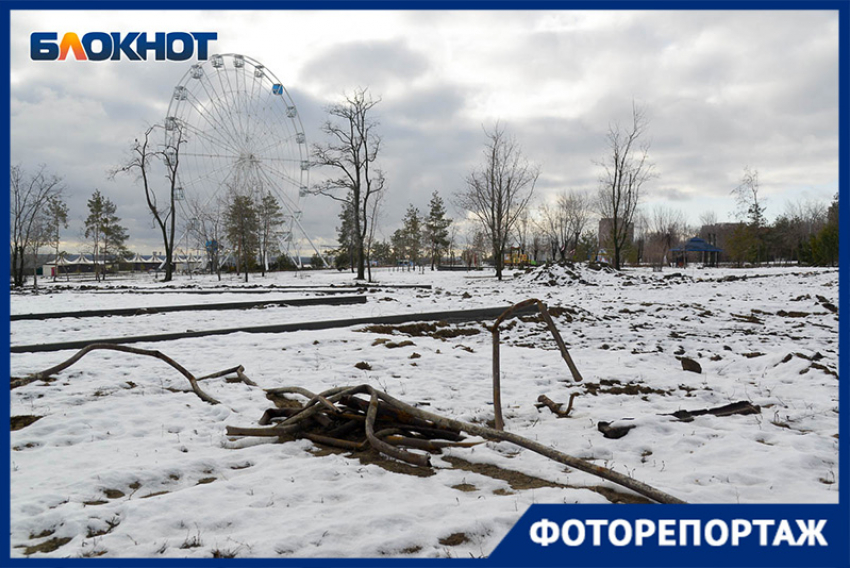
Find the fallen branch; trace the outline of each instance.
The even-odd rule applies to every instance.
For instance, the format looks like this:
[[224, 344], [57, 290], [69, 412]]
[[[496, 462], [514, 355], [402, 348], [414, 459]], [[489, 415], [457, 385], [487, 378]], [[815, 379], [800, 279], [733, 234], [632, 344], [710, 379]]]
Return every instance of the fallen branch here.
[[224, 377], [231, 374], [235, 374], [240, 381], [250, 386], [259, 386], [244, 374], [244, 367], [241, 365], [235, 367], [214, 373], [197, 378], [198, 381], [215, 378]]
[[[419, 466], [429, 466], [429, 456], [401, 449], [403, 446], [437, 452], [443, 447], [466, 447], [477, 442], [462, 442], [461, 432], [491, 440], [505, 441], [527, 449], [560, 463], [618, 484], [659, 503], [685, 503], [679, 499], [625, 475], [558, 451], [550, 447], [515, 434], [480, 425], [449, 419], [420, 409], [402, 402], [368, 385], [350, 387], [338, 387], [316, 395], [306, 391], [311, 400], [301, 409], [278, 425], [266, 428], [239, 428], [231, 426], [227, 428], [228, 435], [278, 436], [284, 433], [345, 449], [359, 451], [371, 447], [383, 454]], [[319, 426], [317, 431], [309, 429], [308, 425], [317, 423], [310, 419], [327, 410], [319, 401], [321, 396], [335, 406], [337, 411], [321, 414], [330, 420], [329, 426]], [[356, 395], [369, 395], [367, 402]], [[365, 418], [362, 411], [365, 405], [366, 411]], [[403, 416], [404, 422], [395, 419]], [[448, 441], [433, 438], [445, 437]]]
[[517, 311], [532, 305], [536, 305], [541, 316], [555, 340], [561, 354], [576, 382], [581, 382], [583, 378], [574, 363], [559, 332], [556, 327], [549, 313], [545, 303], [537, 299], [531, 298], [513, 305], [506, 310], [497, 318], [492, 327], [493, 347], [493, 357], [492, 361], [493, 373], [493, 387], [494, 425], [496, 430], [504, 430], [504, 424], [501, 406], [500, 375], [500, 334], [499, 327], [502, 322]]
[[[691, 411], [683, 410], [667, 414], [661, 414], [658, 416], [673, 416], [680, 422], [692, 422], [695, 416], [712, 415], [718, 417], [722, 417], [736, 415], [743, 415], [760, 414], [761, 410], [758, 405], [753, 405], [746, 401], [741, 401], [718, 407]], [[623, 425], [614, 425], [610, 422], [599, 421], [597, 428], [606, 438], [617, 439], [624, 437], [632, 429], [636, 428], [636, 425], [631, 424]], [[632, 420], [632, 418], [623, 418], [622, 421]]]
[[550, 399], [545, 395], [540, 395], [538, 398], [538, 404], [534, 405], [539, 408], [544, 406], [549, 408], [554, 414], [560, 418], [567, 417], [573, 408], [573, 403], [578, 393], [571, 393], [566, 409], [562, 410], [563, 405], [555, 402]]
[[198, 380], [186, 369], [169, 357], [159, 351], [136, 348], [122, 345], [93, 343], [87, 346], [65, 361], [55, 366], [40, 372], [32, 374], [30, 377], [37, 380], [43, 380], [70, 367], [90, 352], [97, 350], [109, 350], [148, 356], [160, 359], [180, 372], [190, 383], [193, 392], [204, 401], [213, 404], [219, 404], [219, 401], [204, 392], [198, 384]]
[[693, 411], [681, 410], [668, 415], [676, 417], [679, 421], [688, 422], [692, 421], [695, 416], [700, 416], [709, 414], [714, 416], [721, 417], [735, 415], [741, 415], [760, 414], [761, 410], [758, 405], [754, 405], [746, 401], [741, 401], [714, 408], [695, 410]]

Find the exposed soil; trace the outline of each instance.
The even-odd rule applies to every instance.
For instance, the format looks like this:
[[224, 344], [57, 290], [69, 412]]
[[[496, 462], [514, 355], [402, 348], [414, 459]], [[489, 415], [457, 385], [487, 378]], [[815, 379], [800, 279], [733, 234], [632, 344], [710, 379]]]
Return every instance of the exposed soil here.
[[615, 379], [609, 380], [602, 379], [599, 383], [584, 383], [583, 386], [588, 393], [594, 396], [601, 394], [616, 394], [638, 395], [657, 394], [665, 396], [671, 393], [668, 390], [656, 389], [646, 386], [640, 384], [630, 383], [623, 385], [620, 381]]
[[17, 416], [11, 416], [11, 431], [20, 430], [32, 424], [41, 418], [43, 416], [25, 415], [21, 415]]
[[443, 456], [443, 460], [451, 463], [453, 467], [507, 482], [511, 488], [517, 491], [547, 487], [562, 488], [587, 489], [603, 496], [613, 503], [621, 503], [648, 504], [653, 502], [639, 495], [621, 492], [611, 488], [602, 486], [573, 486], [550, 481], [512, 470], [489, 464], [474, 463], [455, 456]]
[[447, 546], [458, 546], [470, 541], [468, 537], [465, 533], [453, 533], [446, 537], [439, 539], [439, 544]]
[[24, 554], [28, 556], [37, 553], [47, 553], [55, 551], [72, 540], [70, 537], [56, 538], [56, 537], [35, 545], [25, 547]]
[[443, 340], [454, 337], [476, 335], [481, 333], [481, 329], [469, 327], [460, 327], [450, 326], [445, 320], [431, 323], [424, 323], [404, 324], [396, 326], [390, 325], [371, 325], [356, 331], [391, 335], [400, 334], [415, 337], [421, 337], [425, 336]]

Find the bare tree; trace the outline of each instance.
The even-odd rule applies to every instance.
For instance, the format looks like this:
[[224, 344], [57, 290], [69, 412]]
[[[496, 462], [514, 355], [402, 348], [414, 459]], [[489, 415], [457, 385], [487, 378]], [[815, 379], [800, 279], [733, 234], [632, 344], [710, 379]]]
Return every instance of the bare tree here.
[[718, 220], [716, 212], [712, 210], [706, 210], [700, 214], [699, 219], [701, 226], [713, 226], [717, 224]]
[[538, 226], [539, 230], [544, 234], [548, 242], [552, 260], [565, 260], [566, 246], [565, 244], [568, 237], [567, 222], [562, 210], [557, 202], [551, 203], [543, 201], [538, 208], [538, 214], [535, 222]]
[[367, 270], [368, 276], [368, 282], [372, 283], [372, 273], [371, 268], [373, 248], [375, 241], [375, 235], [377, 227], [377, 223], [381, 213], [381, 205], [385, 192], [378, 192], [370, 205], [369, 222], [369, 227], [367, 236], [367, 240], [365, 244]]
[[34, 263], [38, 248], [45, 243], [46, 216], [51, 199], [58, 198], [64, 189], [62, 178], [49, 172], [43, 164], [34, 173], [28, 174], [20, 164], [10, 167], [10, 253], [12, 264], [13, 285], [17, 287], [24, 285], [26, 259], [29, 253]]
[[573, 256], [578, 246], [581, 235], [585, 230], [592, 214], [592, 204], [587, 192], [583, 190], [570, 190], [559, 193], [553, 205], [545, 203], [538, 210], [539, 215], [538, 226], [548, 238], [552, 251], [553, 259], [565, 261], [569, 250], [573, 251]]
[[747, 221], [746, 231], [739, 231], [736, 239], [738, 248], [747, 250], [749, 259], [757, 264], [761, 261], [765, 253], [764, 248], [765, 208], [763, 201], [759, 196], [760, 186], [758, 170], [754, 170], [746, 166], [739, 185], [733, 189], [732, 193], [735, 197], [738, 208], [738, 218]]
[[356, 279], [365, 279], [365, 245], [370, 223], [370, 203], [384, 190], [385, 180], [383, 173], [375, 164], [381, 148], [381, 139], [375, 131], [378, 123], [370, 117], [372, 110], [380, 101], [371, 98], [366, 89], [360, 89], [349, 95], [345, 95], [345, 101], [328, 107], [327, 111], [331, 118], [320, 128], [331, 140], [325, 145], [314, 145], [312, 152], [315, 165], [330, 168], [333, 173], [331, 177], [314, 186], [312, 192], [350, 205], [353, 216], [353, 241], [357, 272]]
[[668, 261], [667, 256], [673, 245], [678, 244], [686, 233], [687, 227], [685, 215], [682, 211], [661, 205], [656, 205], [647, 216], [646, 222], [648, 230], [647, 241], [650, 259], [653, 264], [659, 266]]
[[533, 195], [533, 190], [539, 175], [539, 168], [528, 163], [515, 139], [506, 135], [504, 128], [497, 123], [491, 131], [483, 129], [488, 140], [484, 150], [484, 164], [466, 177], [466, 189], [456, 197], [458, 205], [469, 212], [480, 222], [489, 241], [498, 279], [501, 280], [504, 262], [504, 253], [510, 237]]
[[224, 231], [224, 205], [221, 198], [216, 198], [203, 204], [199, 198], [186, 201], [194, 221], [190, 227], [196, 238], [203, 243], [207, 256], [210, 274], [217, 274], [220, 282], [221, 276], [220, 258], [223, 249]]
[[[186, 140], [182, 126], [178, 121], [172, 119], [164, 128], [168, 134], [168, 143], [161, 149], [156, 149], [151, 139], [152, 132], [163, 127], [159, 125], [150, 126], [145, 132], [142, 139], [136, 139], [131, 149], [131, 156], [126, 163], [110, 171], [110, 179], [121, 173], [135, 172], [142, 182], [147, 205], [156, 225], [160, 231], [166, 255], [164, 282], [170, 282], [173, 276], [173, 256], [176, 227], [176, 205], [178, 198], [178, 174], [181, 147]], [[153, 160], [158, 160], [165, 168], [166, 185], [164, 203], [160, 203], [153, 182]]]
[[615, 269], [620, 270], [624, 248], [628, 246], [635, 212], [640, 201], [643, 186], [653, 175], [653, 165], [648, 160], [649, 143], [644, 140], [648, 126], [648, 121], [644, 112], [633, 103], [631, 123], [626, 127], [616, 122], [609, 127], [607, 135], [609, 154], [597, 164], [604, 168], [600, 178], [598, 206], [601, 216], [606, 219], [611, 232], [607, 236], [614, 253], [613, 257]]
[[738, 208], [738, 214], [739, 218], [748, 220], [751, 226], [757, 229], [763, 227], [766, 222], [764, 216], [765, 206], [759, 196], [760, 188], [759, 175], [758, 170], [753, 170], [746, 166], [740, 184], [733, 189], [732, 193], [735, 197]]

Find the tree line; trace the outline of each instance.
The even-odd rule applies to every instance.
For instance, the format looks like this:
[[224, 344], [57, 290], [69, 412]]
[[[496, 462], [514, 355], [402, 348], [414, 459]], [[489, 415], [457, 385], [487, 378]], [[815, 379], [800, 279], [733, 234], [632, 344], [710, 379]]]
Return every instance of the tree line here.
[[[37, 272], [39, 255], [42, 250], [50, 250], [57, 261], [66, 252], [61, 250], [61, 231], [69, 227], [68, 218], [69, 211], [63, 195], [67, 189], [61, 177], [52, 173], [43, 165], [29, 173], [21, 165], [10, 166], [11, 275], [13, 287], [23, 286], [27, 275], [27, 267], [32, 270], [34, 288], [38, 286]], [[99, 262], [109, 257], [121, 257], [127, 253], [125, 246], [128, 235], [126, 228], [121, 225], [115, 204], [96, 189], [87, 203], [88, 215], [83, 221], [81, 235], [89, 244], [89, 250], [93, 256], [95, 277], [99, 280], [105, 276], [105, 263]]]
[[[360, 88], [326, 109], [327, 119], [320, 128], [327, 142], [313, 145], [311, 166], [325, 170], [327, 177], [307, 190], [309, 194], [327, 196], [340, 204], [338, 246], [331, 254], [336, 268], [350, 268], [357, 279], [371, 279], [372, 264], [438, 265], [462, 248], [461, 261], [469, 264], [487, 257], [501, 280], [506, 261], [515, 264], [513, 251], [522, 259], [562, 261], [587, 259], [603, 248], [612, 265], [670, 262], [672, 250], [687, 237], [700, 234], [715, 246], [721, 241], [730, 260], [736, 264], [784, 261], [816, 265], [834, 265], [838, 258], [838, 203], [791, 206], [771, 224], [766, 221], [757, 170], [745, 168], [740, 184], [730, 192], [740, 206], [738, 223], [718, 223], [712, 213], [703, 214], [700, 228], [687, 226], [682, 213], [659, 205], [649, 211], [641, 207], [647, 185], [657, 174], [649, 156], [649, 123], [645, 110], [633, 103], [628, 123], [612, 122], [606, 133], [606, 152], [596, 163], [599, 173], [597, 189], [567, 189], [538, 205], [532, 204], [541, 169], [526, 158], [519, 143], [499, 121], [483, 130], [485, 140], [480, 161], [463, 179], [451, 202], [461, 214], [462, 224], [449, 219], [443, 197], [434, 190], [426, 215], [411, 203], [390, 239], [377, 239], [377, 229], [388, 184], [378, 161], [383, 147], [374, 112], [381, 99]], [[180, 123], [150, 126], [132, 145], [128, 160], [111, 171], [110, 177], [133, 173], [141, 183], [149, 213], [161, 237], [166, 258], [164, 281], [172, 280], [178, 230], [199, 242], [206, 251], [208, 270], [220, 273], [224, 255], [248, 278], [248, 272], [289, 262], [278, 245], [287, 239], [286, 215], [270, 189], [257, 179], [224, 188], [226, 196], [207, 202], [187, 202], [191, 219], [178, 228], [176, 207], [183, 198], [178, 176], [185, 136]], [[67, 226], [67, 208], [61, 198], [64, 187], [62, 180], [42, 167], [29, 175], [19, 165], [11, 169], [11, 253], [13, 284], [23, 285], [25, 260], [50, 244], [59, 253], [59, 231]], [[109, 200], [96, 191], [90, 200], [85, 232], [95, 254], [119, 254], [127, 237]], [[166, 128], [166, 145], [153, 147], [153, 133]], [[312, 265], [324, 265], [325, 259], [315, 254]], [[458, 231], [464, 231], [465, 244], [458, 243]]]
[[[601, 250], [616, 270], [626, 263], [660, 265], [674, 261], [673, 249], [681, 247], [690, 237], [703, 236], [711, 245], [723, 245], [726, 258], [736, 265], [781, 262], [833, 266], [838, 260], [838, 195], [829, 206], [812, 202], [793, 204], [771, 224], [766, 221], [757, 171], [746, 166], [740, 184], [730, 191], [739, 206], [737, 223], [718, 223], [713, 213], [703, 213], [700, 227], [688, 226], [683, 212], [659, 205], [648, 211], [643, 205], [646, 185], [656, 177], [655, 166], [650, 159], [649, 124], [645, 110], [634, 103], [628, 123], [612, 122], [606, 133], [606, 153], [595, 163], [600, 171], [596, 190], [566, 189], [535, 207], [532, 200], [541, 169], [527, 160], [515, 138], [498, 122], [491, 128], [484, 128], [485, 142], [480, 165], [464, 177], [464, 187], [453, 195], [453, 203], [464, 218], [475, 221], [475, 228], [466, 231], [466, 244], [455, 243], [458, 227], [447, 217], [442, 199], [435, 190], [427, 217], [410, 204], [398, 228], [386, 242], [373, 239], [380, 197], [373, 200], [369, 216], [366, 200], [358, 199], [357, 178], [348, 171], [334, 182], [334, 188], [348, 191], [341, 213], [335, 262], [337, 268], [358, 266], [357, 278], [364, 278], [360, 263], [365, 260], [385, 264], [438, 264], [442, 256], [463, 248], [462, 257], [484, 254], [501, 280], [505, 262], [513, 260], [512, 250], [518, 250], [520, 259], [559, 261], [594, 259]], [[332, 115], [372, 125], [368, 133], [350, 124], [324, 128], [326, 133], [360, 131], [378, 140], [373, 130], [376, 124], [366, 116], [378, 104], [361, 90], [333, 110]], [[343, 153], [327, 159], [339, 145], [316, 149], [323, 165], [339, 168]], [[347, 164], [368, 163], [354, 159], [353, 148], [348, 148]], [[380, 144], [375, 142], [368, 164], [376, 160]], [[329, 194], [329, 185], [316, 193]], [[380, 190], [385, 190], [382, 172]]]
[[[184, 228], [187, 237], [202, 241], [207, 254], [206, 268], [220, 276], [223, 260], [227, 260], [246, 280], [250, 271], [260, 270], [264, 275], [267, 267], [280, 268], [294, 264], [281, 253], [279, 242], [283, 233], [286, 217], [277, 199], [268, 191], [239, 192], [233, 189], [224, 198], [205, 203], [196, 200], [188, 205], [195, 215]], [[13, 286], [23, 286], [30, 270], [36, 287], [39, 253], [50, 251], [57, 260], [68, 252], [61, 249], [62, 231], [69, 228], [69, 212], [64, 196], [67, 188], [62, 178], [42, 166], [29, 173], [20, 164], [10, 167], [11, 274]], [[96, 189], [87, 201], [87, 216], [82, 221], [80, 237], [86, 244], [83, 251], [92, 254], [94, 261], [94, 276], [98, 281], [106, 277], [106, 261], [117, 263], [132, 255], [126, 246], [130, 235], [118, 215], [115, 203]], [[172, 260], [163, 267], [166, 278], [174, 272], [174, 255], [165, 255]], [[171, 242], [171, 232], [165, 231], [166, 238]], [[170, 220], [171, 214], [160, 217]], [[165, 220], [161, 226], [169, 227]]]

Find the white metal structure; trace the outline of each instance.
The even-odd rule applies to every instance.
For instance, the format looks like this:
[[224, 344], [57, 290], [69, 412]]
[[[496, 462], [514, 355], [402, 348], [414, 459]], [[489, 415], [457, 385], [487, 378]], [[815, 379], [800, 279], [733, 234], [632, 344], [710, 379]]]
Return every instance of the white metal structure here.
[[279, 234], [284, 251], [300, 266], [300, 251], [303, 236], [317, 254], [318, 251], [301, 225], [299, 201], [308, 189], [310, 167], [306, 137], [295, 105], [286, 89], [270, 70], [252, 58], [238, 54], [215, 54], [207, 61], [192, 65], [174, 89], [164, 123], [166, 152], [175, 152], [176, 142], [182, 133], [179, 155], [177, 199], [184, 217], [189, 217], [184, 199], [193, 199], [205, 207], [218, 195], [224, 196], [229, 191], [260, 196], [270, 193], [277, 198], [286, 214], [285, 225]]

